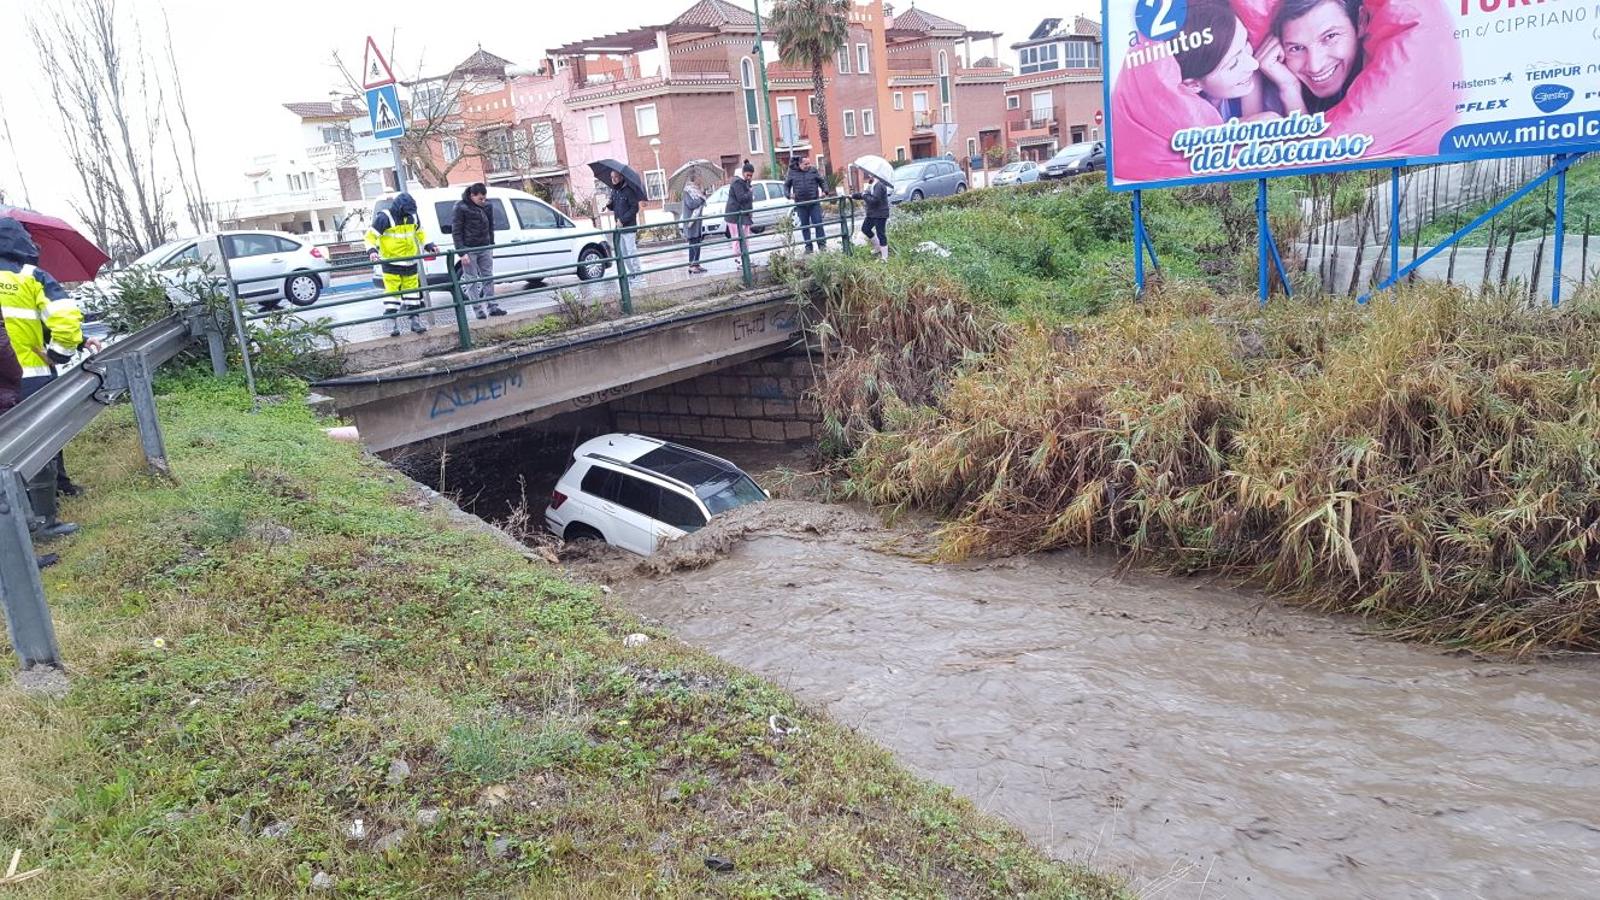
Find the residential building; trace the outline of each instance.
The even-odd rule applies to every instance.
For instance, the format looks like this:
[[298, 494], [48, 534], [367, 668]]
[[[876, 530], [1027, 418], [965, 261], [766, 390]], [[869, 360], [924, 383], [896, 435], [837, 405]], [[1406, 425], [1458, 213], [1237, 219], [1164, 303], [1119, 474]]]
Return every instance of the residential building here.
[[1103, 127], [1102, 25], [1080, 15], [1070, 21], [1054, 18], [1044, 19], [1026, 40], [1013, 45], [1018, 54], [1017, 74], [1005, 84], [1007, 147], [1019, 158], [1040, 161], [1050, 158], [1062, 145], [1102, 139]]
[[365, 111], [349, 100], [287, 103], [283, 107], [300, 121], [296, 136], [282, 151], [257, 154], [243, 172], [244, 187], [232, 198], [213, 204], [220, 228], [277, 230], [304, 235], [316, 243], [340, 241], [353, 223], [364, 220], [368, 202], [393, 183], [392, 158], [376, 151]]
[[[886, 154], [892, 160], [918, 159], [948, 154], [974, 156], [984, 148], [1004, 142], [1004, 90], [1011, 71], [997, 63], [999, 33], [974, 31], [916, 6], [898, 14], [887, 8], [886, 49], [890, 106], [884, 138]], [[993, 53], [974, 62], [974, 40], [989, 40]]]
[[510, 61], [480, 48], [444, 74], [408, 83], [409, 95], [407, 140], [414, 149], [407, 154], [408, 180], [432, 187], [480, 182], [522, 188], [533, 168], [530, 133], [518, 126], [512, 83], [517, 69]]
[[780, 150], [788, 151], [783, 139], [785, 118], [793, 115], [796, 125], [795, 153], [811, 155], [818, 165], [837, 170], [863, 155], [883, 155], [885, 130], [892, 124], [888, 119], [886, 18], [883, 0], [857, 0], [849, 13], [846, 46], [835, 58], [824, 63], [825, 100], [831, 126], [830, 141], [835, 160], [827, 160], [823, 151], [813, 77], [809, 67], [792, 67], [776, 59], [768, 67]]

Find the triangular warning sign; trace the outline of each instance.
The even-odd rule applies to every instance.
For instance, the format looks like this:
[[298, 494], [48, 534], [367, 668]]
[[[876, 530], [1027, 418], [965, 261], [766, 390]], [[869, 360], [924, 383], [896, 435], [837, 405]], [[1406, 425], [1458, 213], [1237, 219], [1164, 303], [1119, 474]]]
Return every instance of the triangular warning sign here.
[[376, 99], [377, 104], [374, 116], [374, 131], [383, 132], [400, 127], [401, 123], [395, 112], [391, 107], [386, 93], [379, 92]]
[[371, 36], [367, 38], [363, 64], [363, 85], [366, 90], [394, 83], [395, 79], [389, 65]]

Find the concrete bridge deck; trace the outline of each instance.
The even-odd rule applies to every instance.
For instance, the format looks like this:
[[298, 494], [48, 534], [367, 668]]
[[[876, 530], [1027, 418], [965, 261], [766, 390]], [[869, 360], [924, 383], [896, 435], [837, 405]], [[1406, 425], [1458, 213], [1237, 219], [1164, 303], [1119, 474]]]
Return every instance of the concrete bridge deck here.
[[471, 439], [525, 426], [791, 349], [804, 340], [803, 310], [787, 287], [767, 287], [719, 298], [686, 303], [663, 311], [585, 327], [548, 338], [520, 341], [437, 356], [320, 382], [315, 388], [331, 397], [341, 413], [353, 418], [367, 448], [382, 451], [440, 438]]

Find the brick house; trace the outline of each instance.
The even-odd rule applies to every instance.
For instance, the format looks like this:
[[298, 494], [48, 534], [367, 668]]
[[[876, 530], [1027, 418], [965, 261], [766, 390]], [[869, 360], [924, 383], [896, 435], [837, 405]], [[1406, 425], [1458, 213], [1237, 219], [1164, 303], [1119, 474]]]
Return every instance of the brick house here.
[[776, 60], [769, 65], [769, 79], [772, 89], [774, 121], [778, 124], [782, 150], [782, 124], [787, 116], [794, 116], [799, 124], [795, 151], [811, 155], [818, 164], [836, 170], [865, 154], [884, 155], [888, 123], [885, 116], [890, 100], [887, 77], [887, 18], [882, 0], [857, 0], [848, 16], [848, 29], [845, 49], [824, 65], [826, 103], [831, 126], [830, 139], [835, 160], [824, 159], [813, 81], [809, 67], [793, 67]]
[[[998, 64], [998, 33], [979, 32], [915, 6], [898, 15], [887, 9], [886, 49], [889, 101], [884, 138], [885, 155], [893, 160], [926, 158], [950, 153], [958, 156], [1004, 140], [1004, 85], [1011, 72]], [[989, 40], [994, 53], [982, 59], [975, 59], [973, 40]], [[940, 125], [956, 125], [947, 145], [939, 145]]]
[[1018, 158], [1040, 161], [1050, 158], [1062, 145], [1102, 139], [1103, 125], [1095, 120], [1103, 111], [1102, 32], [1100, 23], [1079, 15], [1070, 22], [1053, 18], [1043, 20], [1027, 40], [1012, 45], [1018, 53], [1018, 73], [1005, 84], [1006, 146]]

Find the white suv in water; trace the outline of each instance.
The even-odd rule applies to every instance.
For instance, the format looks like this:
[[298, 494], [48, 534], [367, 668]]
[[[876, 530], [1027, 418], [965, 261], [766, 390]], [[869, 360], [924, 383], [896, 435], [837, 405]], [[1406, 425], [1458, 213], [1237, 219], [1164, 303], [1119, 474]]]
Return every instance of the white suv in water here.
[[574, 454], [574, 463], [559, 480], [545, 515], [549, 531], [566, 541], [599, 540], [640, 555], [651, 555], [664, 543], [704, 527], [713, 516], [748, 504], [767, 500], [769, 495], [733, 463], [694, 449], [637, 435], [611, 434], [583, 443]]

